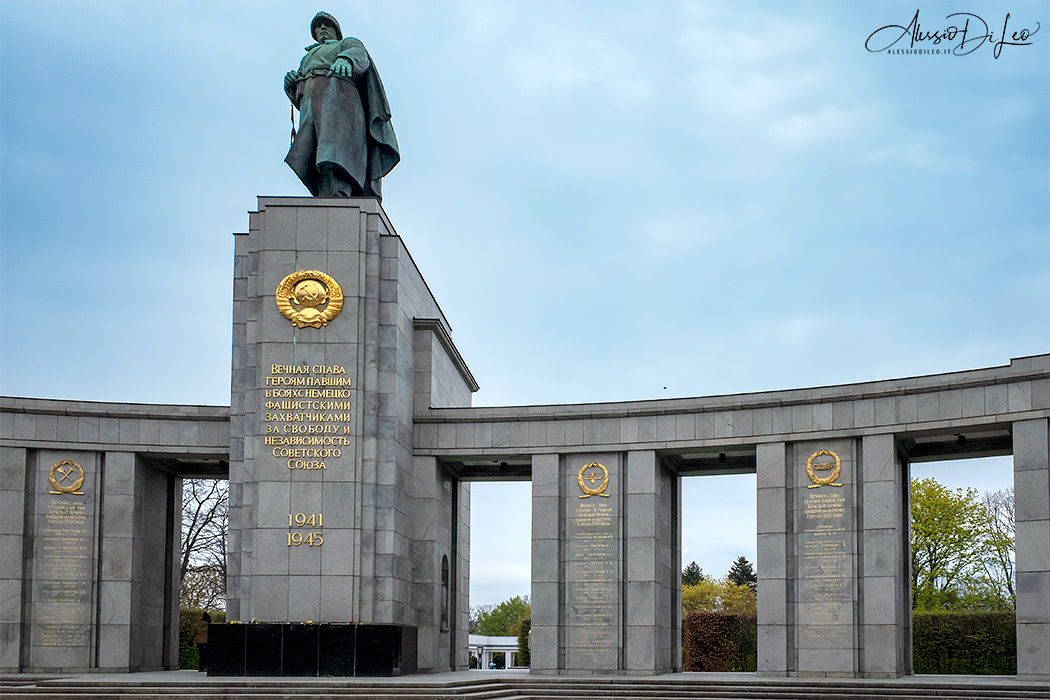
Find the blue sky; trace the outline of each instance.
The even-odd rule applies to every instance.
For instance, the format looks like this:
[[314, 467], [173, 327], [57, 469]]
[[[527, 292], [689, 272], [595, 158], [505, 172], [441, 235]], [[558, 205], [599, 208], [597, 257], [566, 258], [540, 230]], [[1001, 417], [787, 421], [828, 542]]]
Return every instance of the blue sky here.
[[[228, 404], [229, 392], [232, 240], [260, 195], [304, 195], [306, 191], [283, 162], [291, 122], [280, 79], [302, 56], [313, 11], [325, 9], [368, 46], [388, 91], [403, 161], [384, 182], [384, 205], [452, 323], [455, 341], [482, 386], [475, 405], [604, 401], [721, 394], [864, 381], [989, 366], [1050, 349], [1050, 8], [1046, 2], [608, 2], [560, 0], [329, 2], [317, 8], [289, 2], [3, 0], [0, 4], [0, 393], [12, 395], [115, 401]], [[969, 55], [893, 55], [865, 50], [865, 39], [881, 26], [910, 23], [917, 9], [922, 30], [944, 29], [955, 11], [981, 16], [999, 39], [1007, 12], [1010, 32], [1042, 25], [1029, 46], [977, 46]], [[723, 573], [732, 560], [694, 558], [710, 573]], [[506, 550], [504, 544], [475, 541], [477, 551]], [[506, 597], [495, 583], [481, 597]], [[476, 555], [476, 584], [486, 576]]]

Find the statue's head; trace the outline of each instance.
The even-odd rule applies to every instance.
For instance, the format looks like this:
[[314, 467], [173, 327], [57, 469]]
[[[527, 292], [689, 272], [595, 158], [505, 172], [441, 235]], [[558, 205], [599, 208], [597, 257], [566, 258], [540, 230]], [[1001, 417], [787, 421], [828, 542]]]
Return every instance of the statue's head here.
[[323, 23], [334, 29], [335, 39], [340, 40], [343, 38], [342, 32], [338, 21], [332, 16], [325, 12], [318, 12], [311, 22], [311, 34], [315, 41], [319, 41], [318, 36], [318, 29]]

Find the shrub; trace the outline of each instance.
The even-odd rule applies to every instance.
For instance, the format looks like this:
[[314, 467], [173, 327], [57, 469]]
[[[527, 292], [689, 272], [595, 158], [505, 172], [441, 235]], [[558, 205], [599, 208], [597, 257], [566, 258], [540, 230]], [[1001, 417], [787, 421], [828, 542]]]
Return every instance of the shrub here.
[[686, 671], [725, 672], [753, 672], [757, 670], [757, 621], [754, 616], [710, 611], [694, 611], [687, 614], [683, 621], [684, 667]]
[[195, 645], [180, 638], [179, 643], [179, 669], [187, 669], [192, 670], [199, 668], [199, 660], [198, 651]]
[[1016, 675], [1016, 615], [1014, 611], [983, 611], [961, 610], [917, 611], [913, 614], [914, 673], [919, 674]]

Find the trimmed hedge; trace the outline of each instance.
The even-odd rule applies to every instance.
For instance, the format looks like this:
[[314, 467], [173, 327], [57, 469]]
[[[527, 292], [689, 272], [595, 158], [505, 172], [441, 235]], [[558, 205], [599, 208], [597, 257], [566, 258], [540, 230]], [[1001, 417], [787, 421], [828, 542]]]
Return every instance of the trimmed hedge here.
[[757, 619], [753, 616], [705, 611], [689, 612], [683, 619], [683, 655], [684, 671], [725, 672], [753, 672], [757, 670]]
[[199, 668], [199, 657], [196, 645], [186, 641], [180, 638], [179, 643], [179, 669], [183, 670], [190, 669], [190, 670]]
[[1014, 610], [1000, 611], [945, 610], [941, 611], [915, 611], [913, 617], [914, 673], [919, 674], [1016, 675], [1016, 614]]
[[[913, 621], [914, 673], [921, 674], [994, 675], [1016, 675], [1016, 615], [1014, 611], [946, 611], [915, 611]], [[757, 622], [755, 617], [704, 611], [687, 613], [683, 621], [683, 662], [685, 671], [732, 672], [752, 672], [757, 670]]]

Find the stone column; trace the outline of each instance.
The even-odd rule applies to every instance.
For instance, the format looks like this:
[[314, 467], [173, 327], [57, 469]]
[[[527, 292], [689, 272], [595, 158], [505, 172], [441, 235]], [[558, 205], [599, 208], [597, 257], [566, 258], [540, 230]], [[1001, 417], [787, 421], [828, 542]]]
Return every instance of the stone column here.
[[469, 574], [463, 578], [457, 574], [463, 569], [469, 569], [469, 558], [462, 544], [469, 548], [469, 532], [460, 532], [464, 520], [469, 528], [469, 485], [462, 484], [444, 470], [434, 457], [415, 457], [414, 462], [415, 477], [411, 485], [413, 524], [412, 561], [413, 602], [418, 628], [418, 666], [440, 672], [466, 668], [466, 655], [458, 648], [466, 646], [469, 627], [469, 595], [464, 595], [460, 586], [464, 584], [469, 594]]
[[785, 443], [758, 444], [756, 451], [757, 570], [758, 586], [758, 655], [757, 666], [759, 675], [786, 676], [789, 670], [788, 660], [792, 652], [793, 606], [789, 607], [789, 578], [787, 566], [787, 553], [789, 549], [789, 534], [786, 447]]
[[561, 558], [562, 510], [560, 460], [558, 454], [534, 455], [532, 461], [532, 539], [531, 562], [532, 571], [531, 594], [531, 674], [556, 675], [563, 662], [563, 640], [560, 623], [563, 600], [563, 589], [561, 583]]
[[663, 468], [653, 451], [534, 456], [532, 467], [533, 489], [532, 601], [532, 674], [650, 674], [673, 671], [680, 665], [679, 579], [680, 559], [676, 521], [680, 499], [677, 477]]
[[651, 674], [672, 672], [680, 669], [681, 623], [679, 592], [681, 561], [677, 515], [681, 511], [679, 477], [664, 469], [654, 451], [627, 452], [625, 537], [626, 541], [626, 649], [625, 670], [629, 673]]
[[26, 542], [25, 521], [26, 500], [33, 491], [27, 487], [26, 472], [28, 450], [24, 448], [0, 447], [0, 559], [3, 563], [0, 573], [0, 673], [15, 673], [20, 670], [23, 641], [23, 632], [22, 618], [26, 603], [24, 599], [22, 582], [25, 572], [24, 547]]
[[105, 562], [99, 582], [99, 594], [101, 602], [99, 624], [99, 668], [117, 671], [135, 668], [140, 646], [148, 637], [143, 636], [139, 627], [142, 621], [137, 614], [137, 600], [141, 594], [141, 561], [136, 567], [135, 552], [143, 550], [142, 534], [136, 526], [136, 510], [148, 506], [165, 514], [165, 503], [136, 504], [141, 490], [136, 467], [136, 456], [132, 453], [107, 453], [103, 483], [104, 495], [102, 514], [105, 525], [100, 546]]
[[471, 491], [469, 483], [455, 482], [454, 488], [458, 488], [458, 523], [454, 535], [457, 541], [456, 567], [451, 573], [457, 583], [453, 594], [456, 602], [450, 617], [454, 622], [453, 636], [450, 640], [455, 668], [461, 670], [469, 668], [469, 651], [467, 647], [469, 642], [470, 574], [471, 522]]
[[860, 673], [865, 677], [880, 678], [894, 678], [911, 673], [910, 635], [911, 621], [909, 564], [909, 532], [905, 493], [909, 487], [902, 465], [897, 457], [893, 434], [865, 436], [861, 442], [861, 457], [857, 464], [860, 475], [860, 517], [861, 549], [859, 586], [860, 602]]
[[1016, 586], [1018, 678], [1044, 682], [1050, 680], [1050, 567], [1050, 459], [1050, 442], [1047, 419], [1037, 419], [1013, 423], [1014, 480], [1016, 543]]

